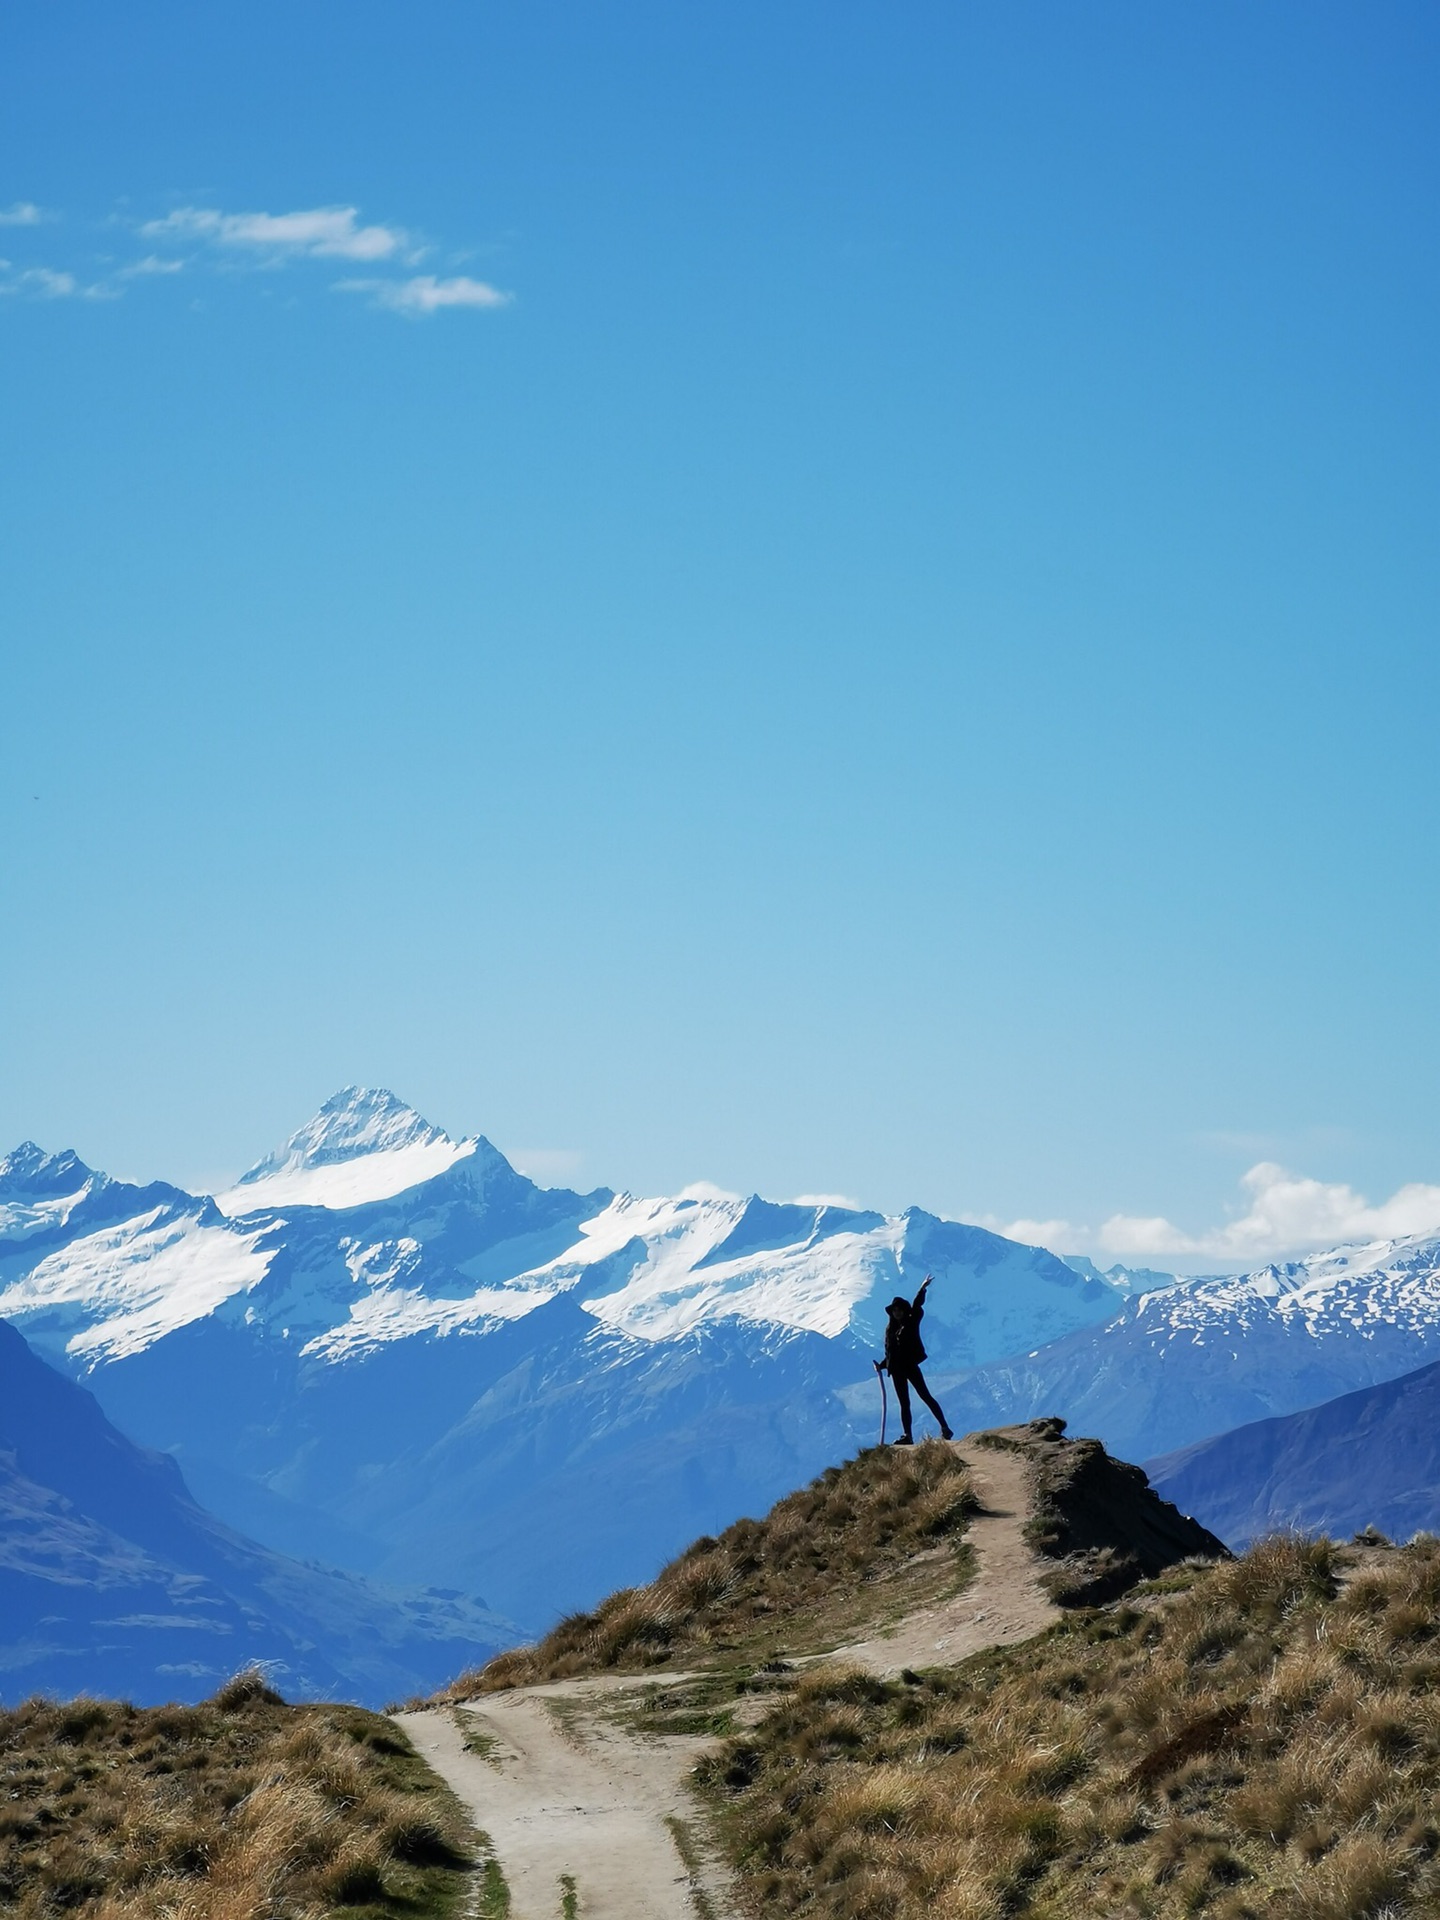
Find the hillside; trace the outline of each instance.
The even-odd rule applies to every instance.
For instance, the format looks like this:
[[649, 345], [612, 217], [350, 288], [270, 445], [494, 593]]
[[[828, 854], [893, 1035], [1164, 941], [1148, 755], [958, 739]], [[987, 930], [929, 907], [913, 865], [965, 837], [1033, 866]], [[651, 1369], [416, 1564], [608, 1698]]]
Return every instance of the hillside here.
[[[1032, 1642], [1062, 1616], [1045, 1584], [1070, 1606], [1099, 1575], [1115, 1585], [1181, 1563], [1187, 1580], [1205, 1555], [1225, 1553], [1217, 1541], [1156, 1498], [1139, 1471], [1112, 1460], [1092, 1441], [1069, 1441], [1055, 1420], [945, 1443], [933, 1439], [912, 1450], [872, 1448], [779, 1503], [770, 1513], [697, 1542], [645, 1588], [626, 1591], [459, 1681], [427, 1709], [406, 1714], [405, 1729], [492, 1833], [500, 1866], [541, 1914], [539, 1891], [567, 1874], [580, 1889], [581, 1910], [625, 1920], [677, 1920], [684, 1911], [714, 1914], [734, 1912], [737, 1893], [759, 1914], [777, 1910], [749, 1870], [755, 1843], [725, 1799], [795, 1703], [839, 1685], [859, 1699], [883, 1700], [897, 1675], [902, 1698], [973, 1653]], [[844, 1886], [832, 1905], [800, 1874], [791, 1890], [795, 1911], [854, 1912]], [[685, 1777], [695, 1763], [726, 1811], [718, 1826], [700, 1810]]]
[[[808, 1632], [803, 1606], [777, 1627], [788, 1656], [763, 1659], [764, 1641], [751, 1636], [751, 1593], [737, 1583], [734, 1610], [710, 1591], [687, 1611], [678, 1584], [685, 1556], [642, 1596], [652, 1608], [668, 1593], [674, 1646], [687, 1671], [671, 1688], [643, 1669], [625, 1690], [597, 1633], [609, 1609], [535, 1650], [529, 1665], [512, 1655], [469, 1686], [462, 1716], [505, 1751], [544, 1760], [526, 1726], [559, 1714], [581, 1744], [595, 1737], [618, 1767], [617, 1726], [694, 1757], [701, 1727], [696, 1783], [735, 1879], [727, 1894], [745, 1914], [827, 1920], [978, 1920], [1214, 1916], [1214, 1920], [1421, 1920], [1440, 1903], [1440, 1842], [1433, 1819], [1440, 1769], [1433, 1702], [1440, 1678], [1440, 1543], [1425, 1539], [1406, 1549], [1348, 1548], [1290, 1537], [1263, 1543], [1241, 1556], [1176, 1554], [1203, 1534], [1156, 1498], [1141, 1473], [1044, 1421], [959, 1443], [974, 1475], [989, 1456], [1022, 1464], [1029, 1481], [1028, 1537], [1058, 1572], [1068, 1605], [1045, 1631], [886, 1675], [871, 1651]], [[1071, 1575], [1093, 1571], [1100, 1555], [1113, 1579], [1168, 1563], [1102, 1605], [1088, 1605]], [[813, 1493], [830, 1512], [848, 1485], [857, 1497], [876, 1471], [865, 1458]], [[783, 1508], [746, 1537], [752, 1556], [779, 1569]], [[691, 1887], [714, 1886], [714, 1866], [691, 1834]], [[530, 1842], [518, 1823], [508, 1842], [522, 1859]], [[978, 1539], [978, 1509], [966, 1514], [964, 1542]], [[633, 1616], [639, 1596], [616, 1597]], [[917, 1478], [910, 1499], [930, 1498]]]
[[1151, 1462], [1147, 1471], [1167, 1497], [1201, 1516], [1229, 1539], [1242, 1544], [1278, 1529], [1324, 1532], [1343, 1538], [1372, 1526], [1400, 1542], [1421, 1531], [1440, 1532], [1440, 1363], [1285, 1417], [1252, 1423]]
[[294, 1694], [375, 1702], [435, 1680], [512, 1636], [507, 1622], [451, 1595], [386, 1593], [351, 1575], [283, 1559], [223, 1525], [193, 1502], [173, 1459], [136, 1448], [107, 1421], [92, 1396], [40, 1361], [14, 1329], [0, 1321], [0, 1699], [14, 1701], [33, 1691], [104, 1693], [145, 1701], [198, 1699], [239, 1668], [258, 1661]]
[[613, 1593], [595, 1612], [572, 1615], [534, 1647], [516, 1648], [456, 1682], [442, 1697], [459, 1702], [506, 1688], [614, 1670], [644, 1671], [681, 1658], [768, 1654], [800, 1632], [808, 1641], [918, 1601], [920, 1591], [942, 1590], [963, 1580], [970, 1569], [963, 1547], [967, 1523], [979, 1506], [965, 1462], [952, 1448], [934, 1439], [910, 1450], [875, 1448], [784, 1499], [761, 1520], [741, 1519], [716, 1538], [702, 1537], [645, 1587]]
[[296, 1920], [344, 1910], [373, 1920], [448, 1919], [469, 1903], [476, 1840], [460, 1810], [391, 1722], [353, 1708], [289, 1706], [254, 1675], [242, 1675], [203, 1704], [147, 1709], [83, 1698], [62, 1706], [38, 1699], [0, 1715], [0, 1907], [20, 1920], [51, 1920], [60, 1912], [113, 1920]]
[[978, 1434], [954, 1444], [931, 1439], [912, 1449], [872, 1448], [781, 1501], [762, 1519], [740, 1519], [718, 1537], [698, 1540], [645, 1587], [615, 1592], [597, 1610], [564, 1620], [537, 1645], [507, 1650], [482, 1669], [462, 1677], [441, 1697], [458, 1702], [512, 1687], [613, 1671], [645, 1671], [675, 1660], [762, 1658], [781, 1649], [832, 1647], [847, 1629], [871, 1629], [926, 1605], [935, 1593], [961, 1587], [975, 1572], [967, 1538], [985, 1507], [973, 1481], [987, 1449], [1018, 1456], [1029, 1487], [1025, 1536], [1039, 1564], [1040, 1583], [1062, 1607], [1117, 1593], [1187, 1558], [1226, 1556], [1224, 1543], [1157, 1497], [1140, 1469], [1112, 1459], [1097, 1441], [1066, 1439], [1063, 1421], [1052, 1419]]
[[704, 1768], [740, 1873], [747, 1911], [838, 1920], [916, 1920], [935, 1913], [971, 1920], [1208, 1914], [1226, 1920], [1343, 1920], [1432, 1915], [1440, 1898], [1440, 1855], [1433, 1815], [1440, 1771], [1432, 1701], [1440, 1674], [1435, 1638], [1440, 1597], [1440, 1550], [1433, 1541], [1362, 1562], [1326, 1544], [1280, 1539], [1237, 1559], [1170, 1575], [1163, 1591], [1072, 1616], [1042, 1637], [890, 1684], [833, 1664], [799, 1677], [760, 1723], [735, 1737]]
[[[440, 1801], [416, 1823], [385, 1796], [424, 1788], [410, 1746], [451, 1784], [490, 1848], [481, 1912], [592, 1913], [600, 1920], [796, 1915], [798, 1920], [1108, 1920], [1127, 1914], [1158, 1920], [1421, 1920], [1440, 1905], [1440, 1748], [1432, 1703], [1440, 1686], [1440, 1542], [1425, 1538], [1404, 1549], [1277, 1537], [1236, 1558], [1157, 1495], [1142, 1473], [1050, 1419], [946, 1442], [866, 1453], [716, 1538], [699, 1540], [653, 1581], [462, 1678], [426, 1710], [402, 1713], [396, 1744], [367, 1717], [321, 1708], [303, 1725], [252, 1685], [235, 1697], [265, 1724], [240, 1738], [217, 1722], [226, 1702], [150, 1715], [92, 1704], [0, 1715], [0, 1784], [19, 1783], [5, 1863], [28, 1920], [93, 1899], [95, 1834], [106, 1835], [117, 1920], [159, 1920], [158, 1877], [179, 1874], [186, 1920], [259, 1911], [228, 1900], [247, 1836], [290, 1886], [265, 1904], [276, 1916], [355, 1906], [434, 1911], [452, 1896], [464, 1835]], [[143, 1855], [106, 1813], [141, 1770], [155, 1809]], [[226, 1781], [263, 1767], [264, 1788], [234, 1799]], [[211, 1772], [197, 1776], [188, 1757], [203, 1738]], [[1013, 1605], [1046, 1585], [1061, 1604]], [[400, 1770], [387, 1781], [362, 1777], [376, 1760]], [[426, 1895], [405, 1874], [439, 1874]]]

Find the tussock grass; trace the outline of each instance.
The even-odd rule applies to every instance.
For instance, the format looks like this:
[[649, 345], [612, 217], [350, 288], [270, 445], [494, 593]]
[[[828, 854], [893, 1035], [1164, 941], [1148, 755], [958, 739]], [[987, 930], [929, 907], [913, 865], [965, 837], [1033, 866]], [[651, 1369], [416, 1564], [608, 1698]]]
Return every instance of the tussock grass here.
[[778, 1503], [764, 1520], [741, 1519], [717, 1538], [701, 1537], [646, 1587], [621, 1590], [592, 1612], [572, 1615], [534, 1646], [507, 1651], [483, 1669], [461, 1676], [440, 1698], [455, 1701], [506, 1688], [606, 1670], [642, 1670], [669, 1661], [677, 1653], [714, 1653], [753, 1640], [756, 1633], [802, 1619], [813, 1625], [837, 1597], [878, 1581], [915, 1556], [959, 1538], [977, 1503], [966, 1469], [953, 1450], [936, 1440], [908, 1449], [872, 1448]]
[[460, 1906], [471, 1862], [464, 1818], [394, 1724], [379, 1716], [345, 1706], [290, 1707], [253, 1674], [241, 1676], [204, 1704], [146, 1709], [86, 1698], [60, 1704], [37, 1698], [0, 1715], [0, 1909], [20, 1920], [51, 1920], [64, 1912], [92, 1920], [302, 1920], [343, 1910], [355, 1916], [443, 1915]]
[[1357, 1569], [1357, 1556], [1328, 1542], [1285, 1537], [1263, 1542], [1238, 1559], [1187, 1569], [1185, 1589], [1073, 1614], [1040, 1639], [892, 1684], [830, 1665], [800, 1676], [761, 1723], [701, 1767], [731, 1839], [751, 1912], [806, 1915], [808, 1920], [1069, 1920], [1210, 1915], [1216, 1920], [1392, 1920], [1440, 1913], [1440, 1541], [1423, 1538]]

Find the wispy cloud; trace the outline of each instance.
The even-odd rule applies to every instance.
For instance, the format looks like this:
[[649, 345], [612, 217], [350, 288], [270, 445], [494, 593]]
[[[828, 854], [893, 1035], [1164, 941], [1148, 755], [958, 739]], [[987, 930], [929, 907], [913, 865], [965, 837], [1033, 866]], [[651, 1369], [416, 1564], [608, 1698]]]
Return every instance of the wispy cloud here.
[[585, 1157], [581, 1151], [552, 1148], [530, 1148], [518, 1151], [509, 1157], [517, 1170], [539, 1183], [549, 1179], [565, 1180], [577, 1174], [583, 1165]]
[[74, 298], [101, 300], [115, 297], [114, 290], [102, 283], [84, 283], [70, 272], [43, 266], [15, 269], [9, 261], [0, 260], [0, 294], [51, 300]]
[[[346, 204], [284, 210], [231, 212], [187, 203], [153, 219], [114, 218], [107, 225], [107, 239], [119, 231], [130, 236], [132, 259], [110, 251], [89, 257], [89, 273], [80, 265], [0, 262], [0, 294], [37, 300], [115, 300], [144, 280], [162, 281], [188, 271], [197, 276], [247, 268], [259, 272], [320, 270], [339, 261], [367, 270], [365, 276], [335, 282], [340, 291], [366, 295], [371, 306], [417, 320], [445, 310], [493, 310], [510, 304], [511, 294], [467, 274], [446, 275], [415, 270], [432, 248], [405, 226], [364, 220], [357, 206]], [[55, 217], [27, 200], [0, 210], [0, 228], [35, 228]]]
[[1023, 1218], [1007, 1221], [997, 1215], [983, 1215], [978, 1223], [991, 1230], [1026, 1245], [1046, 1247], [1059, 1252], [1075, 1252], [1090, 1244], [1091, 1237], [1086, 1229], [1059, 1218], [1041, 1219]]
[[1325, 1182], [1295, 1173], [1272, 1161], [1261, 1161], [1242, 1177], [1243, 1210], [1223, 1224], [1194, 1234], [1163, 1217], [1115, 1213], [1094, 1229], [1063, 1220], [988, 1222], [1012, 1238], [1064, 1252], [1086, 1251], [1124, 1257], [1210, 1258], [1226, 1266], [1262, 1265], [1275, 1259], [1333, 1245], [1412, 1235], [1440, 1234], [1440, 1184], [1409, 1183], [1375, 1205], [1345, 1182]]
[[296, 257], [331, 258], [376, 262], [414, 253], [412, 240], [404, 229], [380, 224], [362, 225], [356, 206], [333, 206], [273, 214], [266, 212], [224, 213], [218, 210], [186, 206], [140, 226], [140, 235], [151, 242], [206, 244], [276, 261]]
[[150, 254], [120, 269], [120, 277], [131, 278], [153, 275], [168, 275], [182, 271], [185, 263], [181, 259]]
[[411, 317], [423, 317], [448, 308], [494, 309], [509, 304], [513, 296], [465, 275], [442, 279], [432, 275], [419, 275], [404, 280], [352, 279], [335, 283], [337, 291], [370, 293], [377, 305]]
[[1101, 1228], [1101, 1245], [1118, 1254], [1143, 1252], [1216, 1255], [1227, 1260], [1267, 1260], [1281, 1253], [1340, 1243], [1415, 1234], [1440, 1233], [1440, 1185], [1411, 1183], [1374, 1206], [1349, 1184], [1324, 1182], [1295, 1174], [1273, 1162], [1259, 1162], [1241, 1178], [1248, 1202], [1244, 1213], [1223, 1226], [1198, 1235], [1189, 1235], [1162, 1217], [1112, 1216]]

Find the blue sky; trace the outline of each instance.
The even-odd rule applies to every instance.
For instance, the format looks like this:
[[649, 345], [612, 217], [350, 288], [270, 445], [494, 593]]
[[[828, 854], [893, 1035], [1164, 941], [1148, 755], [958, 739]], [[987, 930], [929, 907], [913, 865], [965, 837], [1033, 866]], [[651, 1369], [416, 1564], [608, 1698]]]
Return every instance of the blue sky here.
[[1437, 13], [1424, 4], [609, 5], [35, 4], [0, 17], [0, 643], [4, 647], [0, 1137], [71, 1145], [112, 1170], [214, 1184], [272, 1144], [345, 1081], [391, 1085], [451, 1131], [481, 1130], [546, 1177], [668, 1191], [691, 1180], [1032, 1223], [1052, 1241], [1200, 1265], [1352, 1231], [1440, 1227], [1436, 1017]]

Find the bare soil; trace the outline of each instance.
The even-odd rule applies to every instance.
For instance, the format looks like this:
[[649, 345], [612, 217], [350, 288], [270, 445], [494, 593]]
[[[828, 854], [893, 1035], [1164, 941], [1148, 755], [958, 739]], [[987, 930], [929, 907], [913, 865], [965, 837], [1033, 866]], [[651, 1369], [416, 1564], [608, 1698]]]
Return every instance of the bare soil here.
[[[715, 1744], [704, 1737], [637, 1735], [622, 1723], [628, 1694], [637, 1706], [654, 1681], [597, 1679], [558, 1682], [489, 1695], [471, 1705], [402, 1714], [396, 1718], [417, 1749], [468, 1807], [493, 1847], [511, 1894], [511, 1920], [556, 1920], [562, 1911], [564, 1876], [573, 1877], [583, 1920], [694, 1920], [705, 1911], [723, 1920], [732, 1913], [725, 1871], [707, 1848], [685, 1780], [698, 1759]], [[698, 1869], [692, 1873], [678, 1847], [677, 1821]], [[466, 1747], [467, 1734], [487, 1747], [483, 1754]]]

